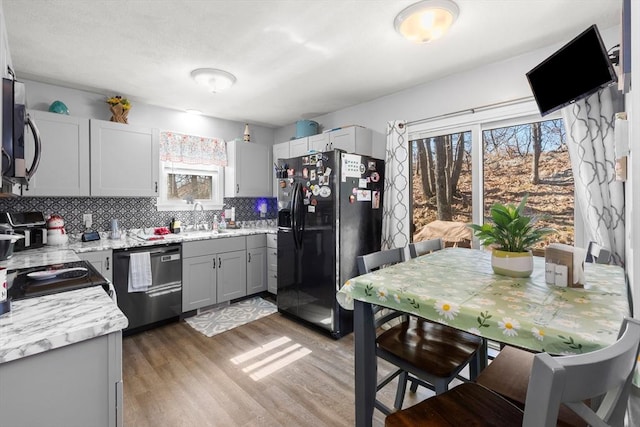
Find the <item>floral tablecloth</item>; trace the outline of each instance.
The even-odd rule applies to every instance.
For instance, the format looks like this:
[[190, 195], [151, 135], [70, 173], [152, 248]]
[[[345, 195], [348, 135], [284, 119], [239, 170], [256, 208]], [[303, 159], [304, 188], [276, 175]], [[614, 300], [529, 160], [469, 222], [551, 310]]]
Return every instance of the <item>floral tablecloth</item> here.
[[618, 266], [585, 263], [585, 274], [587, 282], [583, 288], [556, 287], [545, 283], [544, 258], [534, 257], [534, 271], [530, 278], [512, 278], [494, 274], [491, 268], [491, 252], [471, 249], [448, 248], [348, 280], [337, 294], [338, 303], [345, 308], [352, 310], [354, 299], [388, 307], [410, 313], [464, 330], [492, 340], [537, 351], [544, 351], [554, 354], [571, 354], [588, 352], [608, 346], [615, 341], [623, 318], [630, 314], [623, 269]]

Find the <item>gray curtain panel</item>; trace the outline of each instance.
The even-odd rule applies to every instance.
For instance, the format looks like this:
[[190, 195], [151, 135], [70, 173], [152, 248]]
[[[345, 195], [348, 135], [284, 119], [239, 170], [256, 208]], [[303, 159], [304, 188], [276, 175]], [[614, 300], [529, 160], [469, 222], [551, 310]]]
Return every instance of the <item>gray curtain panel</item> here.
[[406, 121], [399, 120], [388, 122], [387, 131], [387, 142], [385, 164], [385, 182], [383, 204], [383, 218], [382, 249], [403, 248], [407, 246], [410, 241], [410, 224], [411, 218], [409, 188], [410, 165], [409, 160], [409, 145]]
[[618, 265], [624, 265], [625, 247], [625, 233], [624, 192], [622, 182], [615, 179], [615, 141], [614, 134], [615, 114], [618, 110], [619, 96], [615, 88], [606, 88], [591, 96], [564, 108], [562, 112], [567, 135], [567, 143], [574, 176], [576, 192], [576, 205], [579, 209], [584, 221], [589, 239], [611, 249], [613, 262]]

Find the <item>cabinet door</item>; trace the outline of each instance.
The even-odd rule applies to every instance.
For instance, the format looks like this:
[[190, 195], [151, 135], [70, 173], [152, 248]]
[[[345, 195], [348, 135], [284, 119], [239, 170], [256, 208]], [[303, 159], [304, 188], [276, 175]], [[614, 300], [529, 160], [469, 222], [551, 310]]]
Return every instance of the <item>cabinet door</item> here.
[[78, 255], [80, 259], [90, 262], [103, 277], [112, 282], [113, 281], [112, 264], [112, 250], [105, 250], [101, 251], [80, 253]]
[[188, 258], [183, 258], [183, 273], [182, 310], [185, 312], [211, 305], [216, 303], [216, 276], [217, 260], [216, 255], [212, 254]]
[[301, 138], [291, 141], [290, 142], [290, 157], [292, 158], [302, 156], [306, 154], [309, 150], [308, 143], [308, 137]]
[[217, 269], [217, 301], [218, 303], [238, 298], [246, 295], [247, 289], [247, 261], [246, 250], [220, 253], [217, 256], [218, 263], [216, 267]]
[[356, 136], [354, 127], [349, 127], [344, 129], [340, 129], [329, 132], [329, 145], [330, 149], [340, 149], [344, 150], [349, 153], [353, 153], [356, 151], [355, 140]]
[[225, 169], [225, 197], [267, 197], [272, 194], [271, 185], [272, 171], [268, 147], [254, 143], [247, 143], [231, 141], [227, 143], [228, 161], [228, 165]]
[[[89, 196], [89, 120], [70, 116], [39, 111], [29, 111], [30, 116], [38, 128], [42, 142], [42, 154], [38, 169], [28, 185], [24, 187], [24, 196]], [[26, 164], [31, 165], [34, 154], [34, 145], [32, 133], [27, 131], [27, 140], [25, 144]]]
[[336, 149], [341, 149], [351, 153], [370, 156], [373, 154], [372, 133], [371, 129], [369, 129], [357, 126], [351, 126], [343, 129], [339, 129], [329, 132], [329, 147], [331, 150]]
[[330, 150], [329, 145], [330, 141], [329, 140], [329, 133], [323, 133], [318, 135], [308, 136], [308, 142], [309, 150], [315, 150], [321, 152]]
[[277, 248], [267, 248], [267, 289], [270, 293], [277, 294]]
[[267, 247], [259, 247], [261, 248], [247, 249], [247, 295], [258, 293], [267, 290]]
[[158, 197], [159, 151], [159, 133], [157, 129], [135, 127], [130, 125], [96, 120], [90, 120], [91, 184], [91, 196], [138, 197]]

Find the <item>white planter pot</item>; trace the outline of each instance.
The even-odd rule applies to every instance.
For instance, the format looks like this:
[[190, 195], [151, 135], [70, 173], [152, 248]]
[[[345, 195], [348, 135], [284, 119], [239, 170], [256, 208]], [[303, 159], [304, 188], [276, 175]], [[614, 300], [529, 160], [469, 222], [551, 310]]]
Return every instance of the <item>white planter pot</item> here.
[[492, 252], [492, 265], [493, 271], [497, 274], [513, 277], [522, 278], [529, 277], [533, 270], [533, 256], [531, 251], [523, 252], [510, 252], [494, 249]]

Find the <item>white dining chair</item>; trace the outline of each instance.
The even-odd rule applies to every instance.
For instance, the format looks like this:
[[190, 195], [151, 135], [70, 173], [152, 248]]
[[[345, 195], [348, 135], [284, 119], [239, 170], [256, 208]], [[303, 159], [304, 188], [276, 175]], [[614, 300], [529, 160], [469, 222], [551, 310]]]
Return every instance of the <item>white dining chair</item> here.
[[443, 249], [444, 245], [442, 238], [433, 238], [435, 239], [422, 240], [424, 241], [410, 243], [409, 246], [410, 257], [413, 258]]
[[608, 264], [610, 260], [611, 256], [611, 250], [595, 242], [591, 241], [587, 247], [586, 262], [591, 262], [601, 264]]
[[[640, 339], [640, 320], [624, 318], [619, 339], [608, 347], [585, 354], [553, 357], [546, 353], [535, 354], [523, 411], [498, 394], [476, 383], [465, 383], [445, 393], [425, 400], [409, 408], [395, 412], [386, 418], [384, 427], [402, 427], [418, 425], [427, 427], [444, 426], [494, 426], [553, 427], [557, 425], [560, 405], [565, 404], [580, 418], [589, 425], [623, 427], [630, 389], [637, 362]], [[585, 401], [590, 402], [591, 406], [586, 406]]]

